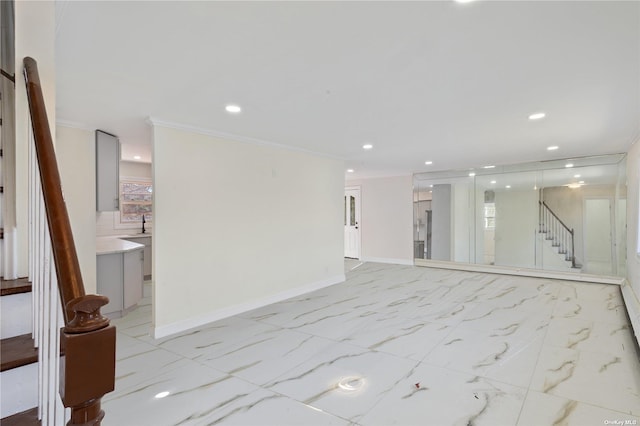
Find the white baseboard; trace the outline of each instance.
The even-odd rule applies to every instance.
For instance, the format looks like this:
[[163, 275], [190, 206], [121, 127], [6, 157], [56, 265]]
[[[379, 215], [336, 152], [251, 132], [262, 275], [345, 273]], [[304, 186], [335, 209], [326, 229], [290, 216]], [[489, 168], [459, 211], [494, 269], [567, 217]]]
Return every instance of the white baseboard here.
[[224, 308], [199, 316], [152, 328], [152, 336], [156, 339], [176, 334], [197, 327], [262, 307], [311, 292], [343, 282], [347, 278], [342, 274], [322, 280], [290, 289], [276, 294], [259, 299]]
[[406, 265], [413, 266], [414, 264], [413, 259], [406, 259], [388, 258], [366, 257], [362, 257], [360, 260], [363, 262], [367, 262], [380, 263], [391, 264]]
[[576, 273], [536, 269], [492, 265], [476, 264], [446, 261], [419, 259], [415, 259], [415, 265], [436, 268], [500, 274], [556, 279], [589, 283], [623, 285], [624, 277], [605, 276], [582, 273]]
[[640, 301], [637, 295], [633, 289], [627, 281], [621, 287], [623, 299], [631, 322], [634, 335], [639, 345], [640, 345]]

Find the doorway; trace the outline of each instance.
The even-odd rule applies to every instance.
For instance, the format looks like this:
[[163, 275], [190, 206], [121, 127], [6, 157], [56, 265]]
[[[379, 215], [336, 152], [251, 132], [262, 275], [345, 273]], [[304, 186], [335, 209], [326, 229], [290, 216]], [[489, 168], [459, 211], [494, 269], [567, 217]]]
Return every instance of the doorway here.
[[593, 274], [605, 275], [609, 275], [613, 273], [612, 232], [612, 222], [611, 199], [584, 199], [584, 240], [585, 272]]
[[345, 188], [344, 205], [344, 241], [345, 257], [349, 258], [360, 259], [360, 254], [361, 239], [360, 232], [360, 187], [350, 187]]

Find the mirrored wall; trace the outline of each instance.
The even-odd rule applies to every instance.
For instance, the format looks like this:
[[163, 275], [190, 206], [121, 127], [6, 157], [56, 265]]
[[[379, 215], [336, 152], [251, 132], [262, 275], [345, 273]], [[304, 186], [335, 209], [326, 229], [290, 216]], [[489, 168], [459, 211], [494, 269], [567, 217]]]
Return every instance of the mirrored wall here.
[[625, 276], [626, 236], [626, 187], [625, 154], [550, 161], [464, 170], [414, 174], [414, 256], [417, 264], [428, 264], [430, 260], [455, 262], [612, 276]]

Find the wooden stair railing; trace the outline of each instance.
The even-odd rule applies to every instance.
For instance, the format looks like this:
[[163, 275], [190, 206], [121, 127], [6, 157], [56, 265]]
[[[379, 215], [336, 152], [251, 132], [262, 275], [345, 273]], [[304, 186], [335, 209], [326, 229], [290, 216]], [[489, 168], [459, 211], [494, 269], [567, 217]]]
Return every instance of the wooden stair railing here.
[[575, 233], [573, 228], [569, 228], [544, 201], [539, 201], [539, 232], [546, 234], [546, 239], [552, 241], [552, 246], [558, 248], [558, 253], [564, 255], [566, 261], [570, 261], [572, 269], [577, 267], [575, 253]]
[[71, 418], [67, 425], [100, 425], [104, 415], [101, 405], [101, 398], [115, 388], [115, 351], [116, 333], [108, 318], [101, 315], [100, 308], [108, 303], [108, 297], [97, 295], [86, 295], [75, 248], [69, 219], [61, 188], [61, 183], [36, 62], [33, 58], [25, 57], [24, 62], [24, 72], [42, 190], [43, 195], [65, 326], [62, 331], [61, 340], [65, 355], [61, 358], [59, 392], [64, 406], [71, 408]]

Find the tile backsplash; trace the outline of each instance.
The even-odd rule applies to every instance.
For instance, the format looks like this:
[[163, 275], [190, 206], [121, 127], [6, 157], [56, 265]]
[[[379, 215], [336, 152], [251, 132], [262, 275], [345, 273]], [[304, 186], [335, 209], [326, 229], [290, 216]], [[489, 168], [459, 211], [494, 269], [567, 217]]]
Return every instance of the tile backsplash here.
[[[130, 224], [120, 224], [119, 211], [115, 211], [113, 212], [96, 212], [96, 235], [101, 236], [120, 235], [140, 232], [142, 228], [142, 223]], [[146, 231], [151, 233], [153, 226], [151, 222], [146, 222], [145, 226]]]

